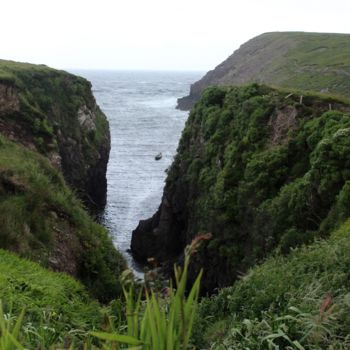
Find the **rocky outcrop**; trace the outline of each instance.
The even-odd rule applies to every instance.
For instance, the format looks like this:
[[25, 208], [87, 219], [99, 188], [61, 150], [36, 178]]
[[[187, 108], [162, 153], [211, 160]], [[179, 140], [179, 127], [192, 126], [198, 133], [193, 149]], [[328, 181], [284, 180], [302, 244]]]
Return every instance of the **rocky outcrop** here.
[[10, 139], [36, 150], [48, 157], [53, 165], [62, 171], [67, 182], [90, 209], [97, 210], [103, 208], [106, 202], [106, 192], [107, 188], [106, 171], [109, 156], [110, 144], [109, 126], [105, 116], [97, 105], [91, 91], [91, 84], [84, 79], [65, 72], [51, 69], [45, 66], [39, 66], [23, 64], [0, 60], [0, 131]]
[[138, 226], [133, 232], [131, 243], [131, 250], [135, 259], [145, 264], [149, 258], [154, 258], [158, 261], [162, 261], [171, 260], [178, 257], [182, 252], [186, 242], [187, 223], [186, 216], [186, 194], [180, 190], [187, 190], [184, 188], [177, 188], [174, 192], [165, 187], [163, 196], [160, 207], [153, 217], [147, 220], [141, 220]]
[[132, 237], [131, 249], [136, 259], [145, 262], [149, 257], [168, 265], [169, 260], [181, 260], [183, 248], [198, 235], [211, 232], [213, 239], [208, 243], [204, 244], [192, 260], [190, 278], [195, 277], [200, 268], [204, 268], [202, 283], [203, 292], [213, 292], [216, 288], [229, 285], [250, 267], [267, 257], [273, 251], [287, 254], [290, 249], [310, 242], [316, 237], [324, 237], [350, 214], [347, 202], [350, 195], [350, 166], [346, 155], [350, 147], [348, 136], [350, 128], [350, 106], [335, 99], [282, 91], [254, 84], [246, 87], [236, 88], [209, 88], [191, 112], [182, 135], [176, 157], [169, 171], [161, 204], [157, 212], [152, 218], [142, 221], [134, 231]]
[[66, 132], [61, 128], [57, 128], [57, 141], [61, 163], [61, 167], [64, 175], [68, 183], [76, 190], [79, 197], [86, 203], [88, 207], [93, 209], [98, 210], [104, 207], [106, 203], [107, 183], [106, 174], [110, 148], [110, 136], [108, 124], [105, 117], [96, 104], [91, 94], [91, 104], [90, 108], [84, 105], [78, 109], [74, 122], [76, 123], [75, 128], [79, 130], [78, 138], [72, 134]]
[[2, 114], [18, 112], [19, 110], [19, 100], [18, 93], [16, 90], [15, 86], [12, 84], [7, 84], [2, 82], [2, 84], [0, 81], [0, 115]]
[[110, 138], [108, 121], [97, 105], [91, 91], [91, 84], [84, 79], [65, 72], [51, 69], [47, 67], [0, 60], [0, 247], [37, 262], [43, 266], [52, 270], [67, 273], [83, 282], [90, 292], [101, 301], [106, 302], [120, 295], [121, 289], [119, 278], [126, 265], [124, 258], [115, 248], [105, 228], [96, 223], [83, 208], [81, 199], [91, 211], [102, 209], [106, 201], [106, 170], [110, 148]]
[[345, 34], [332, 34], [289, 32], [276, 32], [263, 34], [252, 39], [245, 43], [230, 56], [213, 70], [209, 71], [203, 78], [191, 85], [189, 95], [178, 99], [178, 108], [184, 110], [190, 110], [198, 100], [205, 89], [210, 86], [227, 86], [234, 85], [239, 86], [255, 82], [283, 87], [330, 93], [350, 97], [350, 89], [349, 76], [350, 76], [348, 51], [350, 46], [350, 36]]

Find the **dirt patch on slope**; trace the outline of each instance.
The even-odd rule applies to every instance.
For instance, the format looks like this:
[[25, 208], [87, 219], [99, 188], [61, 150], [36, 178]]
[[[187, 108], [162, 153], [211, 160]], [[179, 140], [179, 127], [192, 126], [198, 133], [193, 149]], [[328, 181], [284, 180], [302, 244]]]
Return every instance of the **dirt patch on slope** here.
[[271, 143], [274, 145], [280, 144], [284, 144], [288, 142], [288, 132], [296, 127], [296, 120], [298, 113], [297, 109], [293, 106], [286, 106], [281, 109], [277, 111], [277, 113], [272, 116], [267, 124], [271, 127]]

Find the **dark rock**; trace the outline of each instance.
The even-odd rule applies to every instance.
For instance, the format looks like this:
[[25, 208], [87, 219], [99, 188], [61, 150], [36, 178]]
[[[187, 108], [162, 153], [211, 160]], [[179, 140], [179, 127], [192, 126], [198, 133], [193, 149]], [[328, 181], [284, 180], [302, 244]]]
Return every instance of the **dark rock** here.
[[161, 159], [162, 159], [162, 153], [161, 152], [159, 153], [155, 156], [155, 160], [157, 160], [157, 161]]
[[148, 258], [154, 258], [160, 262], [173, 258], [181, 254], [186, 240], [185, 234], [186, 230], [185, 208], [186, 198], [179, 193], [171, 194], [173, 198], [176, 202], [167, 198], [170, 193], [165, 189], [161, 204], [158, 210], [152, 218], [140, 221], [138, 227], [132, 232], [131, 249], [132, 254], [136, 261], [146, 263]]

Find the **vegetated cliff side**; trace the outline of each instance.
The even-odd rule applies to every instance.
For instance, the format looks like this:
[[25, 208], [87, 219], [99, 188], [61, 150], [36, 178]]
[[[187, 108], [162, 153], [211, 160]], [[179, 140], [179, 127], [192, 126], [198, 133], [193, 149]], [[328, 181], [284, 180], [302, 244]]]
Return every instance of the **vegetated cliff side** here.
[[350, 215], [348, 202], [350, 197], [350, 163], [348, 155], [350, 151], [350, 105], [330, 97], [307, 95], [296, 92], [284, 91], [254, 84], [246, 87], [234, 88], [213, 87], [207, 90], [191, 112], [180, 141], [177, 154], [168, 174], [161, 204], [156, 214], [150, 219], [141, 222], [133, 233], [131, 248], [136, 258], [144, 261], [151, 256], [161, 261], [181, 256], [182, 248], [201, 232], [211, 232], [214, 238], [200, 250], [192, 264], [194, 274], [204, 266], [203, 291], [212, 291], [216, 288], [229, 285], [251, 266], [265, 258], [274, 249], [285, 255], [291, 248], [313, 241], [315, 237], [323, 237]]
[[214, 85], [226, 86], [231, 85], [242, 85], [255, 82], [271, 85], [319, 92], [324, 91], [350, 98], [350, 35], [344, 34], [311, 33], [299, 32], [274, 32], [263, 34], [252, 39], [244, 44], [223, 62], [191, 86], [189, 96], [178, 99], [178, 109], [189, 110], [200, 97], [205, 88]]
[[0, 61], [0, 248], [12, 251], [23, 257], [29, 258], [55, 271], [65, 272], [82, 281], [93, 295], [103, 301], [107, 301], [121, 293], [119, 277], [126, 264], [120, 253], [116, 251], [111, 239], [104, 228], [96, 223], [86, 212], [76, 194], [92, 209], [102, 208], [106, 198], [106, 167], [110, 148], [108, 122], [97, 106], [91, 92], [91, 85], [84, 79], [45, 67], [4, 61]]
[[349, 295], [350, 281], [349, 276], [350, 223], [348, 219], [342, 226], [331, 234], [330, 238], [294, 250], [287, 256], [272, 256], [259, 266], [256, 266], [231, 287], [220, 290], [218, 295], [202, 299], [194, 328], [193, 343], [198, 349], [250, 349], [255, 350], [272, 348], [279, 349], [346, 349], [350, 348], [349, 333], [350, 322], [349, 313]]
[[9, 138], [45, 155], [57, 169], [61, 170], [67, 182], [90, 209], [101, 209], [105, 206], [107, 185], [106, 176], [106, 170], [109, 156], [110, 144], [109, 126], [105, 116], [97, 105], [91, 91], [91, 84], [86, 80], [63, 71], [58, 71], [42, 65], [34, 65], [0, 60], [0, 132]]

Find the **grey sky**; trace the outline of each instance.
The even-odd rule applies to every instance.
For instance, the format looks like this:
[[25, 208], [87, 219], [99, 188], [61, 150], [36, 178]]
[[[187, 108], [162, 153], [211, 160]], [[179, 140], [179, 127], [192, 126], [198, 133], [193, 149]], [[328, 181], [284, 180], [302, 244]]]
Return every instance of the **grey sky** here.
[[0, 29], [1, 35], [0, 58], [37, 63], [44, 63], [57, 68], [114, 69], [207, 70], [213, 68], [247, 40], [264, 32], [273, 31], [308, 31], [349, 33], [350, 0], [316, 0], [243, 0], [238, 1], [232, 0], [120, 0], [1, 0], [1, 14]]

